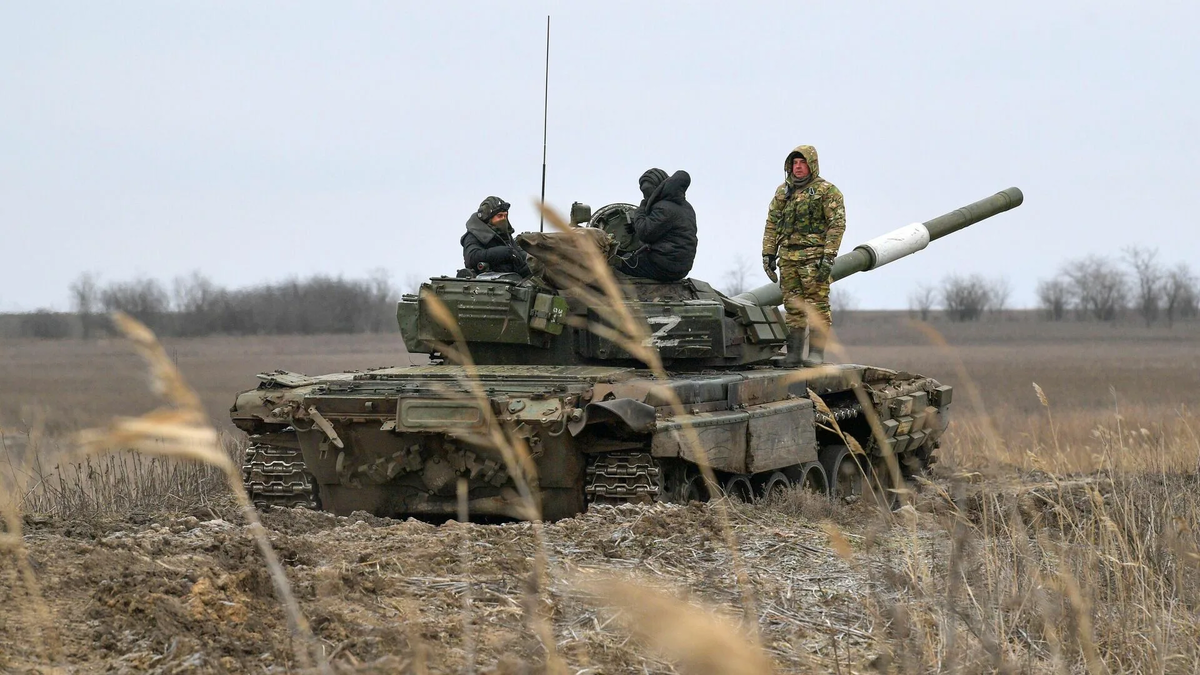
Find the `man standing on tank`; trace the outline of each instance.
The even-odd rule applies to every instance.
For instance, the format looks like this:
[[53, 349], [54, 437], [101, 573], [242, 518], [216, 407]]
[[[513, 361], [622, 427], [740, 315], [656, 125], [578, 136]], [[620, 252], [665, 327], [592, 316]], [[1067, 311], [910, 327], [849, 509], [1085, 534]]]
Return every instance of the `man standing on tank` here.
[[[785, 364], [819, 365], [824, 362], [824, 349], [831, 318], [829, 297], [832, 269], [845, 229], [845, 212], [843, 195], [837, 187], [820, 177], [817, 151], [813, 146], [801, 145], [789, 153], [785, 160], [785, 182], [778, 187], [769, 205], [762, 247], [764, 269], [771, 280], [780, 284], [789, 328]], [[809, 354], [807, 359], [801, 360], [805, 330], [809, 328]], [[822, 325], [809, 325], [809, 311]]]
[[527, 254], [516, 245], [513, 239], [514, 231], [508, 220], [509, 203], [495, 196], [488, 196], [480, 205], [478, 210], [469, 217], [466, 223], [466, 232], [461, 238], [465, 267], [473, 272], [479, 273], [484, 271], [514, 273], [526, 278], [532, 275], [527, 260]]
[[696, 216], [693, 208], [686, 199], [686, 192], [690, 184], [690, 175], [685, 171], [677, 171], [669, 177], [663, 169], [653, 168], [643, 173], [639, 180], [639, 187], [644, 197], [642, 203], [631, 215], [631, 221], [627, 228], [640, 246], [617, 264], [616, 269], [631, 276], [671, 282], [685, 278], [692, 268], [698, 244]]

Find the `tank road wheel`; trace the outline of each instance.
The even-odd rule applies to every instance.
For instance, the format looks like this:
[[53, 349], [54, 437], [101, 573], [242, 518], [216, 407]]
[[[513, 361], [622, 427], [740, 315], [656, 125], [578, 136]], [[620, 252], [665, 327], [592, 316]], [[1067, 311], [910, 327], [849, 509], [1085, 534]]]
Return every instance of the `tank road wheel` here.
[[792, 486], [792, 481], [781, 471], [775, 471], [762, 478], [755, 481], [756, 485], [755, 493], [759, 501], [764, 502], [774, 500], [778, 501], [784, 498]]
[[702, 502], [710, 500], [710, 492], [701, 473], [695, 466], [684, 463], [664, 470], [664, 488], [659, 497], [659, 501], [680, 504], [687, 504], [694, 501]]
[[893, 511], [903, 505], [903, 500], [900, 490], [910, 490], [914, 487], [907, 478], [905, 463], [902, 458], [898, 458], [900, 472], [899, 485], [895, 482], [885, 459], [879, 458], [873, 468], [868, 487], [875, 504], [880, 508]]
[[723, 486], [724, 493], [729, 497], [747, 503], [753, 501], [754, 493], [749, 479], [744, 475], [737, 474], [730, 477], [726, 480]]
[[320, 502], [314, 477], [307, 472], [301, 452], [297, 449], [260, 443], [253, 443], [247, 448], [242, 469], [243, 483], [251, 501], [257, 508], [274, 507], [320, 509]]
[[802, 465], [803, 475], [799, 483], [802, 488], [807, 491], [823, 495], [829, 495], [829, 483], [825, 470], [819, 462], [810, 462]]
[[828, 479], [829, 493], [832, 498], [851, 501], [862, 496], [864, 485], [864, 473], [853, 455], [845, 445], [830, 445], [820, 449], [819, 456], [821, 464]]
[[695, 501], [699, 502], [707, 500], [708, 491], [705, 486], [703, 476], [698, 473], [694, 473], [687, 477], [686, 481], [679, 486], [676, 495], [676, 499], [679, 503], [686, 504]]

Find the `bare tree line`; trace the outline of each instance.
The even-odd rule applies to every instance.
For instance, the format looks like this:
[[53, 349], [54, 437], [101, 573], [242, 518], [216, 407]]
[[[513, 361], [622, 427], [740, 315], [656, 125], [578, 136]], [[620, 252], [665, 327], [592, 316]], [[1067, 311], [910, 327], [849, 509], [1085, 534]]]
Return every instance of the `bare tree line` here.
[[1046, 317], [1051, 320], [1062, 320], [1073, 314], [1077, 318], [1112, 322], [1132, 309], [1148, 327], [1162, 319], [1169, 327], [1178, 319], [1193, 319], [1200, 316], [1200, 284], [1187, 262], [1182, 261], [1169, 267], [1159, 261], [1157, 250], [1131, 245], [1116, 259], [1094, 255], [1067, 261], [1054, 277], [1040, 281], [1037, 288], [1038, 301]]
[[[1072, 316], [1080, 320], [1114, 321], [1133, 312], [1149, 327], [1161, 319], [1169, 326], [1179, 319], [1193, 319], [1200, 316], [1200, 283], [1185, 261], [1168, 268], [1159, 261], [1157, 250], [1133, 246], [1124, 249], [1117, 259], [1092, 254], [1063, 263], [1055, 276], [1038, 282], [1036, 293], [1039, 306], [1045, 318], [1056, 321]], [[939, 285], [921, 284], [909, 294], [908, 303], [911, 315], [927, 321], [939, 307], [949, 319], [955, 321], [974, 321], [1006, 310], [1011, 294], [1011, 286], [1005, 277], [988, 278], [979, 274], [947, 276]]]
[[[317, 275], [304, 279], [292, 279], [238, 289], [225, 289], [197, 271], [174, 279], [169, 286], [158, 280], [144, 277], [102, 284], [95, 273], [82, 273], [69, 287], [72, 311], [77, 318], [80, 333], [85, 339], [107, 331], [106, 315], [118, 310], [130, 314], [164, 336], [351, 333], [396, 331], [395, 309], [399, 294], [385, 271], [379, 270], [362, 280]], [[70, 317], [40, 309], [23, 318], [20, 334], [45, 338], [66, 337], [74, 333]]]
[[[399, 294], [385, 270], [376, 270], [363, 280], [318, 275], [238, 289], [225, 289], [198, 272], [175, 278], [170, 285], [146, 277], [102, 284], [97, 273], [82, 273], [69, 287], [73, 316], [40, 309], [21, 317], [15, 334], [39, 338], [61, 338], [80, 333], [85, 339], [107, 331], [107, 314], [120, 310], [135, 316], [163, 336], [396, 332], [395, 304]], [[1157, 250], [1130, 245], [1117, 258], [1093, 255], [1066, 261], [1052, 278], [1039, 280], [1036, 291], [1039, 309], [1047, 320], [1060, 321], [1071, 317], [1082, 320], [1114, 321], [1132, 312], [1148, 326], [1160, 321], [1171, 327], [1176, 320], [1200, 318], [1200, 281], [1185, 261], [1169, 267], [1160, 261]], [[939, 284], [919, 284], [907, 297], [910, 315], [929, 321], [937, 309], [952, 321], [974, 321], [1006, 311], [1011, 295], [1011, 286], [1005, 277], [988, 278], [978, 274], [946, 276]], [[725, 293], [733, 295], [748, 289], [755, 268], [743, 257], [724, 276]], [[833, 287], [830, 300], [836, 315], [857, 309], [857, 299], [845, 289]], [[404, 283], [414, 290], [421, 280], [409, 274]]]
[[961, 275], [954, 274], [943, 279], [939, 287], [928, 283], [919, 284], [909, 295], [908, 300], [910, 314], [924, 321], [930, 320], [934, 310], [940, 307], [947, 318], [953, 321], [977, 321], [988, 315], [1002, 314], [1008, 307], [1012, 291], [1009, 281], [1003, 276], [991, 278], [979, 274]]

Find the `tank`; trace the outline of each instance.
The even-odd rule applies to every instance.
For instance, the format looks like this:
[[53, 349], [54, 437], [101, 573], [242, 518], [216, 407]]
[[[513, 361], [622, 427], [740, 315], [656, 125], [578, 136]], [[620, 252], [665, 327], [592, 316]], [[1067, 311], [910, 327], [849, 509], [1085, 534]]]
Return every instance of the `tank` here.
[[[720, 494], [750, 502], [794, 486], [853, 501], [873, 486], [880, 495], [928, 469], [949, 423], [954, 390], [930, 377], [861, 364], [830, 364], [817, 368], [784, 367], [781, 352], [787, 336], [775, 283], [730, 297], [697, 278], [668, 284], [619, 275], [619, 301], [606, 305], [597, 298], [615, 288], [604, 274], [587, 279], [587, 264], [564, 270], [582, 237], [611, 259], [639, 246], [626, 231], [631, 204], [611, 204], [595, 211], [577, 203], [572, 209], [572, 230], [521, 235], [518, 242], [535, 259], [535, 278], [489, 273], [434, 277], [398, 303], [397, 317], [407, 350], [429, 355], [429, 364], [310, 376], [283, 371], [259, 374], [259, 387], [238, 394], [231, 411], [232, 422], [250, 436], [243, 472], [246, 487], [255, 504], [322, 509], [345, 515], [358, 509], [386, 516], [454, 517], [462, 501], [473, 517], [570, 517], [597, 503], [704, 500]], [[957, 210], [874, 238], [835, 259], [833, 280], [874, 269], [919, 251], [932, 241], [1022, 204], [1021, 190], [1011, 188]], [[633, 321], [635, 330], [621, 331], [623, 321]]]

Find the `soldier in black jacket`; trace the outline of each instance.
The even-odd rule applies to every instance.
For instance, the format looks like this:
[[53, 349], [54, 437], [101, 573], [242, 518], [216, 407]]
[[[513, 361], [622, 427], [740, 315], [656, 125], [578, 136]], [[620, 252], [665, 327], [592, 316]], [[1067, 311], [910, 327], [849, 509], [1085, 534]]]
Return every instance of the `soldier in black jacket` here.
[[629, 229], [641, 246], [618, 263], [617, 269], [628, 275], [668, 282], [681, 280], [687, 276], [693, 265], [698, 243], [695, 209], [686, 201], [686, 191], [690, 185], [690, 175], [681, 169], [668, 177], [665, 171], [655, 168], [644, 172], [639, 181], [639, 186], [645, 198], [632, 217]]
[[470, 216], [466, 223], [466, 232], [460, 240], [463, 250], [465, 268], [477, 273], [485, 271], [515, 273], [527, 278], [531, 275], [526, 255], [513, 241], [513, 229], [508, 220], [508, 211], [510, 204], [495, 196], [488, 196], [480, 205], [478, 211]]

